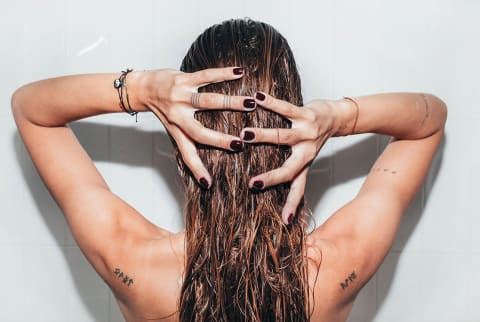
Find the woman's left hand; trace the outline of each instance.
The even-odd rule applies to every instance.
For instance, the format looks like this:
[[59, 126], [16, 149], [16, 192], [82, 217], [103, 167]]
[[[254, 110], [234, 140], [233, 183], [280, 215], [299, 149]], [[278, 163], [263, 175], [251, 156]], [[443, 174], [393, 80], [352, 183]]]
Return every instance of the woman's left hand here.
[[[280, 128], [244, 128], [240, 135], [246, 143], [260, 142], [291, 146], [292, 152], [290, 156], [281, 167], [256, 176], [250, 179], [249, 187], [257, 190], [285, 182], [291, 182], [290, 191], [282, 211], [282, 218], [285, 224], [289, 224], [293, 218], [299, 203], [304, 194], [307, 174], [310, 165], [328, 138], [329, 138], [339, 130], [337, 112], [332, 106], [332, 101], [322, 100], [315, 100], [307, 104], [302, 108], [278, 99], [259, 91], [256, 95], [256, 101], [258, 105], [277, 113], [290, 120], [292, 125], [290, 129]], [[253, 138], [248, 140], [245, 138]]]

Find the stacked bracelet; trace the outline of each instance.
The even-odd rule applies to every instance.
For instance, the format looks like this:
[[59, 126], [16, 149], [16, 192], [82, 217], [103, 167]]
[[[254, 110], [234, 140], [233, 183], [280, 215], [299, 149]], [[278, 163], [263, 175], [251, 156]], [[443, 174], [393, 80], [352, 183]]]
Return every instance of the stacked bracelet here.
[[[131, 106], [130, 104], [127, 87], [126, 78], [127, 74], [133, 71], [133, 69], [127, 68], [126, 70], [122, 71], [122, 72], [119, 78], [115, 79], [113, 85], [116, 90], [117, 88], [117, 90], [119, 97], [119, 104], [121, 109], [125, 112], [132, 116], [136, 116], [136, 121], [138, 121], [137, 116], [138, 118], [138, 112], [134, 111]], [[123, 97], [123, 89], [125, 89], [125, 95], [127, 104], [126, 106]]]

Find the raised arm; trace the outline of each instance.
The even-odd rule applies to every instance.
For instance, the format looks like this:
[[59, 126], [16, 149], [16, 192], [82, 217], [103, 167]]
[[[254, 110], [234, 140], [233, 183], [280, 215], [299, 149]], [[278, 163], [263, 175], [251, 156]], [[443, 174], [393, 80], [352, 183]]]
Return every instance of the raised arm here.
[[[157, 238], [168, 233], [151, 223], [111, 192], [100, 174], [67, 125], [71, 121], [103, 113], [121, 112], [118, 95], [112, 83], [120, 74], [91, 74], [59, 77], [35, 82], [19, 88], [12, 97], [12, 109], [19, 132], [34, 163], [46, 185], [63, 211], [73, 235], [84, 254], [104, 279], [117, 282], [117, 277], [113, 275], [112, 258], [118, 263], [125, 258], [127, 244], [133, 247], [133, 241]], [[210, 178], [196, 152], [195, 141], [230, 149], [231, 141], [239, 138], [209, 130], [200, 126], [193, 116], [198, 109], [223, 108], [223, 95], [205, 93], [196, 102], [196, 107], [191, 106], [191, 98], [198, 87], [210, 82], [238, 79], [243, 73], [234, 73], [234, 67], [206, 70], [190, 74], [167, 70], [132, 73], [127, 75], [127, 82], [130, 104], [137, 112], [152, 111], [157, 115], [175, 140], [186, 162], [200, 183], [207, 186]], [[252, 98], [232, 97], [229, 109], [242, 111], [253, 103]], [[143, 258], [138, 259], [140, 266]]]
[[[298, 202], [303, 195], [308, 165], [329, 137], [363, 133], [379, 133], [392, 136], [392, 140], [375, 163], [357, 195], [342, 208], [335, 213], [312, 234], [313, 240], [323, 241], [328, 240], [336, 251], [338, 256], [332, 266], [339, 275], [337, 289], [342, 291], [340, 282], [354, 271], [356, 282], [347, 292], [353, 295], [372, 276], [391, 247], [402, 216], [425, 177], [435, 153], [442, 139], [446, 117], [446, 107], [443, 101], [431, 94], [407, 93], [394, 93], [373, 95], [333, 101], [313, 101], [302, 108], [298, 108], [286, 102], [277, 100], [267, 95], [259, 104], [283, 115], [292, 121], [292, 129], [279, 130], [279, 143], [292, 145], [292, 154], [282, 167], [252, 178], [252, 183], [259, 180], [263, 181], [265, 186], [292, 180], [291, 190], [283, 212], [284, 220], [290, 213], [294, 213]], [[242, 138], [246, 131], [254, 132], [254, 142], [277, 142], [276, 133], [268, 129], [248, 128], [242, 131]], [[342, 264], [346, 271], [341, 270]]]

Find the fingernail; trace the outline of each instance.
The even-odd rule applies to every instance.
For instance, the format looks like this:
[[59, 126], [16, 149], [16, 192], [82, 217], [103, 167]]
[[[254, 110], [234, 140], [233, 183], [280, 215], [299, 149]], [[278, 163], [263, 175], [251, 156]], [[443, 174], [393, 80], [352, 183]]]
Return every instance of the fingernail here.
[[250, 141], [254, 139], [255, 137], [255, 133], [251, 131], [244, 131], [243, 138], [243, 140], [248, 141]]
[[256, 104], [254, 99], [245, 99], [243, 102], [243, 106], [248, 109], [254, 109]]
[[291, 224], [293, 217], [293, 213], [290, 213], [287, 219], [288, 224]]
[[261, 190], [264, 186], [264, 182], [261, 180], [256, 180], [255, 182], [254, 180], [253, 187], [253, 188], [257, 190]]
[[238, 140], [233, 140], [230, 145], [230, 148], [235, 151], [241, 151], [243, 148], [242, 142]]
[[209, 184], [207, 180], [203, 177], [201, 179], [200, 177], [199, 183], [202, 188], [207, 189], [209, 186]]
[[257, 100], [263, 101], [264, 99], [265, 101], [265, 95], [263, 93], [259, 92], [257, 92], [255, 96]]
[[243, 74], [244, 71], [243, 68], [239, 67], [233, 69], [233, 74], [235, 75], [239, 75]]
[[279, 148], [282, 152], [288, 152], [290, 150], [290, 146], [288, 145], [280, 145]]

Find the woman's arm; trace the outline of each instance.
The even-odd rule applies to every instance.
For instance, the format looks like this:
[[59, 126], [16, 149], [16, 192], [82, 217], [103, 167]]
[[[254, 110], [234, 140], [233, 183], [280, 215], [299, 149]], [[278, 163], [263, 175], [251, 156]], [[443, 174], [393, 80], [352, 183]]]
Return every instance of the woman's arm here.
[[[446, 119], [446, 105], [438, 98], [430, 94], [418, 93], [385, 93], [359, 97], [354, 98], [354, 102], [345, 99], [330, 102], [334, 105], [333, 110], [337, 112], [336, 119], [338, 129], [334, 136], [338, 136], [365, 133], [377, 133], [391, 136], [398, 139], [420, 139], [429, 136], [442, 129]], [[353, 134], [352, 131], [355, 118], [357, 118], [357, 122]], [[355, 105], [355, 101], [358, 106], [358, 114]]]
[[[63, 211], [75, 239], [85, 255], [102, 277], [113, 285], [119, 282], [118, 288], [126, 287], [113, 273], [116, 268], [129, 271], [125, 266], [126, 257], [139, 256], [137, 264], [141, 265], [144, 258], [134, 250], [136, 241], [158, 238], [169, 233], [152, 224], [126, 203], [111, 192], [90, 158], [66, 123], [85, 117], [104, 113], [121, 112], [117, 93], [112, 83], [120, 74], [91, 74], [60, 77], [39, 81], [21, 87], [12, 95], [12, 111], [20, 134], [31, 157], [44, 182]], [[195, 111], [208, 108], [222, 108], [222, 98], [217, 94], [203, 93], [197, 107], [191, 106], [190, 99], [198, 87], [210, 82], [237, 79], [243, 75], [233, 73], [233, 68], [206, 70], [190, 74], [167, 70], [133, 73], [126, 77], [131, 106], [138, 111], [152, 111], [157, 115], [174, 138], [181, 151], [188, 150], [192, 152], [182, 156], [193, 164], [192, 171], [199, 178], [208, 177], [195, 151], [195, 140], [209, 144], [216, 138], [215, 146], [228, 147], [231, 140], [238, 138], [204, 129], [193, 121]], [[248, 98], [232, 97], [230, 109], [242, 111]]]
[[[120, 74], [90, 74], [66, 76], [42, 80], [25, 85], [17, 90], [12, 97], [12, 107], [16, 116], [21, 116], [30, 122], [39, 126], [50, 127], [62, 126], [73, 121], [87, 117], [101, 114], [122, 112], [119, 103], [119, 98], [116, 90], [113, 86], [113, 82]], [[141, 112], [148, 111], [143, 98], [146, 91], [144, 72], [133, 72], [128, 74], [127, 83], [130, 101], [134, 110]]]
[[433, 95], [416, 93], [402, 93], [380, 94], [358, 97], [351, 100], [314, 100], [301, 109], [285, 101], [278, 100], [264, 93], [256, 94], [257, 103], [290, 119], [292, 123], [292, 129], [268, 129], [248, 128], [242, 129], [241, 138], [248, 131], [254, 135], [253, 139], [245, 142], [265, 142], [290, 145], [292, 149], [292, 154], [280, 168], [253, 177], [250, 181], [250, 186], [259, 181], [266, 187], [291, 180], [291, 189], [282, 213], [285, 223], [291, 220], [299, 202], [303, 195], [309, 163], [314, 159], [327, 139], [333, 136], [342, 136], [363, 133], [378, 133], [392, 136], [397, 139], [404, 139], [415, 140], [422, 139], [443, 131], [444, 124], [446, 119], [446, 106], [442, 101]]
[[[446, 104], [434, 95], [410, 93], [372, 95], [354, 98], [354, 102], [348, 100], [328, 101], [313, 101], [301, 109], [268, 96], [258, 104], [284, 115], [292, 121], [292, 129], [280, 130], [280, 144], [291, 144], [292, 154], [283, 167], [255, 177], [251, 180], [263, 180], [268, 185], [292, 179], [291, 189], [283, 215], [285, 220], [289, 213], [295, 213], [298, 202], [303, 195], [306, 177], [307, 165], [316, 155], [325, 141], [331, 136], [364, 133], [379, 133], [393, 136], [392, 140], [374, 164], [359, 192], [349, 203], [336, 212], [311, 235], [313, 243], [321, 246], [326, 255], [321, 265], [322, 273], [331, 281], [339, 281], [334, 286], [339, 297], [346, 301], [351, 300], [376, 271], [393, 243], [402, 216], [424, 179], [443, 136], [446, 113]], [[276, 142], [276, 138], [271, 130], [250, 128], [243, 130], [255, 132], [255, 142]], [[357, 112], [356, 101], [359, 112], [357, 121], [354, 128]]]

